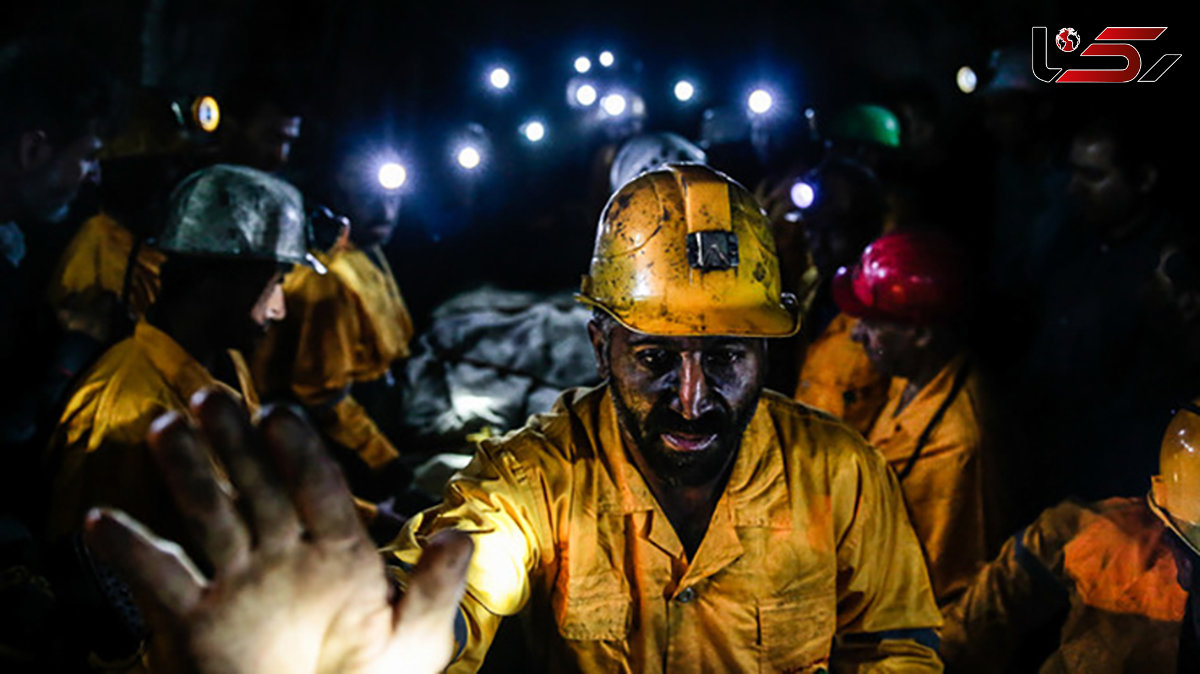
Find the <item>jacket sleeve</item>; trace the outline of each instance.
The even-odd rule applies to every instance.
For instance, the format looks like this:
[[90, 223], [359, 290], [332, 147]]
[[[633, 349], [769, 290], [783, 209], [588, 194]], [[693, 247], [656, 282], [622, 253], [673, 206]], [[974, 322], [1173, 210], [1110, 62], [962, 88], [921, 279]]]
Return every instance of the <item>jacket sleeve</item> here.
[[[372, 469], [377, 469], [398, 457], [399, 453], [362, 406], [349, 393], [359, 361], [363, 356], [363, 331], [369, 328], [361, 320], [357, 297], [337, 279], [329, 275], [322, 277], [305, 271], [304, 275], [286, 286], [288, 319], [294, 322], [291, 329], [280, 332], [294, 334], [294, 359], [290, 368], [290, 388], [295, 397], [308, 408], [317, 426], [328, 438], [356, 454]], [[287, 345], [279, 344], [279, 357], [287, 357], [290, 351]]]
[[355, 453], [367, 466], [374, 470], [380, 468], [399, 457], [399, 452], [378, 427], [365, 408], [348, 394], [332, 405], [324, 407], [320, 412], [313, 412], [312, 417], [320, 429], [333, 441]]
[[123, 284], [125, 270], [132, 245], [132, 237], [105, 214], [97, 214], [83, 224], [64, 250], [47, 290], [47, 297], [59, 323], [65, 330], [81, 332], [101, 341], [109, 339]]
[[834, 520], [839, 522], [840, 540], [837, 551], [838, 578], [837, 633], [831, 659], [832, 673], [937, 672], [943, 671], [937, 652], [936, 630], [940, 622], [921, 550], [908, 520], [898, 482], [877, 451], [860, 443], [852, 469], [839, 470], [835, 479]]
[[437, 531], [452, 528], [471, 533], [476, 548], [467, 575], [467, 590], [460, 607], [460, 617], [455, 627], [459, 651], [448, 672], [472, 672], [478, 669], [503, 617], [514, 615], [523, 608], [529, 599], [536, 574], [550, 562], [554, 550], [550, 506], [544, 495], [562, 487], [550, 487], [545, 472], [519, 462], [513, 452], [493, 443], [483, 443], [471, 463], [448, 484], [443, 503], [416, 516], [406, 524], [399, 537], [385, 550], [400, 566], [392, 569], [402, 586], [408, 569], [417, 562], [423, 541]]
[[100, 380], [94, 379], [85, 383], [71, 398], [50, 443], [47, 456], [47, 468], [52, 477], [52, 498], [47, 521], [50, 538], [56, 538], [79, 531], [88, 508], [100, 505], [119, 508], [160, 533], [166, 531], [174, 511], [161, 505], [171, 503], [145, 442], [145, 433], [153, 420], [168, 409], [152, 397], [125, 397], [113, 403]]
[[1044, 512], [1035, 522], [1019, 532], [1006, 542], [997, 558], [985, 565], [974, 578], [963, 595], [944, 610], [945, 623], [942, 634], [942, 653], [952, 671], [987, 673], [1004, 671], [1008, 657], [1022, 642], [1025, 635], [1037, 630], [1068, 606], [1069, 600], [1063, 574], [1063, 548], [1075, 528], [1082, 510], [1077, 504], [1065, 503]]

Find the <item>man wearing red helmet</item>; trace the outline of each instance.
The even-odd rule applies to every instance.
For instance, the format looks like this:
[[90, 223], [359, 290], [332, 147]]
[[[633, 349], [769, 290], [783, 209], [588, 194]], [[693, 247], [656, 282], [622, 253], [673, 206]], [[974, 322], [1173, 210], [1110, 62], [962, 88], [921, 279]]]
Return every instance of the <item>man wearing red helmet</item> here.
[[833, 282], [834, 298], [844, 313], [859, 319], [851, 338], [862, 344], [874, 366], [892, 378], [887, 402], [867, 434], [868, 441], [882, 451], [899, 478], [912, 521], [926, 554], [939, 605], [951, 600], [965, 588], [976, 569], [994, 552], [993, 542], [999, 530], [994, 497], [1000, 486], [984, 448], [983, 418], [978, 379], [964, 352], [961, 328], [967, 297], [967, 275], [957, 248], [945, 238], [929, 232], [912, 231], [885, 235], [866, 248], [854, 269], [840, 268]]

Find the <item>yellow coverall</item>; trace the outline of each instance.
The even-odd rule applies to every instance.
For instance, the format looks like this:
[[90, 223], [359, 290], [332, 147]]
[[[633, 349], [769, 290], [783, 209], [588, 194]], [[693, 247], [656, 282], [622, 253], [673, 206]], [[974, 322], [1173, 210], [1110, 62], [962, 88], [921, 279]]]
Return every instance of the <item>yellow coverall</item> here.
[[[1058, 636], [1056, 649], [1037, 667], [1040, 674], [1174, 673], [1187, 597], [1177, 579], [1177, 562], [1167, 540], [1172, 535], [1150, 509], [1144, 498], [1115, 498], [1091, 504], [1065, 502], [1042, 513], [1035, 522], [1007, 541], [999, 556], [983, 568], [960, 599], [945, 609], [946, 623], [941, 637], [946, 663], [957, 671], [985, 674], [1004, 671], [1012, 654], [1029, 634], [1049, 625]], [[1056, 618], [1061, 624], [1047, 625]]]
[[841, 312], [805, 351], [794, 398], [798, 401], [834, 415], [865, 436], [888, 399], [889, 379], [873, 366], [861, 344], [851, 340], [851, 333], [859, 321]]
[[133, 320], [141, 320], [156, 299], [161, 287], [160, 270], [166, 258], [164, 253], [144, 243], [138, 246], [134, 267], [126, 273], [136, 240], [135, 235], [103, 211], [85, 221], [63, 252], [48, 292], [49, 300], [62, 327], [67, 330], [82, 332], [104, 343], [112, 336], [111, 311], [125, 301], [124, 308]]
[[370, 468], [378, 468], [398, 457], [398, 452], [361, 405], [349, 393], [353, 383], [372, 381], [385, 375], [395, 361], [408, 357], [413, 330], [411, 318], [390, 267], [377, 245], [363, 250], [349, 243], [339, 243], [329, 254], [314, 253], [329, 270], [324, 276], [304, 267], [295, 268], [283, 282], [288, 317], [273, 327], [254, 358], [256, 379], [266, 391], [288, 390], [309, 409], [315, 425], [329, 438], [357, 454]]
[[[79, 529], [87, 509], [101, 504], [119, 507], [160, 533], [178, 532], [173, 506], [144, 441], [153, 420], [166, 411], [187, 412], [190, 398], [201, 389], [215, 387], [236, 394], [213, 376], [166, 333], [144, 321], [137, 324], [133, 335], [109, 348], [89, 371], [69, 398], [51, 442], [48, 461], [53, 480], [48, 532], [53, 538]], [[256, 410], [258, 402], [250, 381], [249, 372], [239, 352], [230, 350], [247, 406]]]
[[610, 390], [605, 386], [565, 391], [550, 413], [532, 418], [524, 429], [482, 443], [473, 460], [448, 486], [443, 503], [411, 519], [391, 547], [402, 566], [417, 562], [422, 540], [447, 527], [472, 532], [475, 545], [459, 627], [463, 650], [449, 672], [475, 671], [482, 661], [501, 619], [523, 611], [532, 640], [542, 647], [548, 671], [619, 672], [819, 672], [940, 672], [932, 632], [939, 620], [920, 549], [906, 517], [897, 484], [880, 456], [842, 423], [766, 391], [744, 435], [739, 454], [694, 559], [690, 558], [623, 446]]
[[[967, 361], [961, 355], [946, 365], [900, 412], [896, 411], [909, 381], [897, 377], [892, 380], [888, 401], [867, 436], [867, 440], [881, 451], [898, 476], [914, 529], [926, 554], [935, 594], [940, 605], [953, 600], [994, 552], [1001, 525], [996, 519], [999, 479], [986, 452], [981, 427], [981, 409], [978, 382], [973, 372], [962, 373]], [[909, 465], [925, 428], [931, 429], [918, 457]], [[959, 390], [949, 402], [958, 376], [964, 377]], [[933, 422], [938, 410], [946, 405], [941, 421]]]

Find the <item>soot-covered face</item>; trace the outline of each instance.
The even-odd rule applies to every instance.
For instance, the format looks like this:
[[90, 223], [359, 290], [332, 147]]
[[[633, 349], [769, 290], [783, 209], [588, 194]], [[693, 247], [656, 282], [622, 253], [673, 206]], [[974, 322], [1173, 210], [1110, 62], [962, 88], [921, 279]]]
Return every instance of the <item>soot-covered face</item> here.
[[698, 337], [664, 337], [636, 333], [610, 320], [595, 320], [589, 327], [602, 375], [609, 377], [619, 420], [644, 462], [660, 481], [673, 486], [693, 486], [706, 484], [720, 476], [736, 456], [744, 432], [754, 414], [763, 387], [766, 364], [765, 340], [754, 338]]

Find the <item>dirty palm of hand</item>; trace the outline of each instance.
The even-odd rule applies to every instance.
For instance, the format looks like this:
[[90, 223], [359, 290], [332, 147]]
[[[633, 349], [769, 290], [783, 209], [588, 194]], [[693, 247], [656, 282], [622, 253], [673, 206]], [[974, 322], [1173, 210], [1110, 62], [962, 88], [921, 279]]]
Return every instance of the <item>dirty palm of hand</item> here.
[[[207, 579], [175, 543], [162, 540], [118, 511], [91, 511], [87, 524], [88, 543], [127, 579], [155, 635], [150, 645], [152, 666], [161, 671], [228, 672], [311, 672], [442, 671], [452, 653], [452, 620], [463, 591], [465, 571], [471, 555], [471, 542], [465, 535], [438, 539], [420, 562], [403, 600], [391, 604], [381, 561], [357, 519], [345, 482], [309, 426], [295, 412], [277, 408], [266, 413], [256, 433], [242, 409], [226, 395], [201, 393], [192, 404], [199, 428], [192, 428], [181, 415], [168, 414], [157, 421], [149, 439], [161, 473], [198, 546], [215, 570]], [[242, 502], [237, 505], [219, 485], [209, 455], [210, 447], [224, 464]]]

